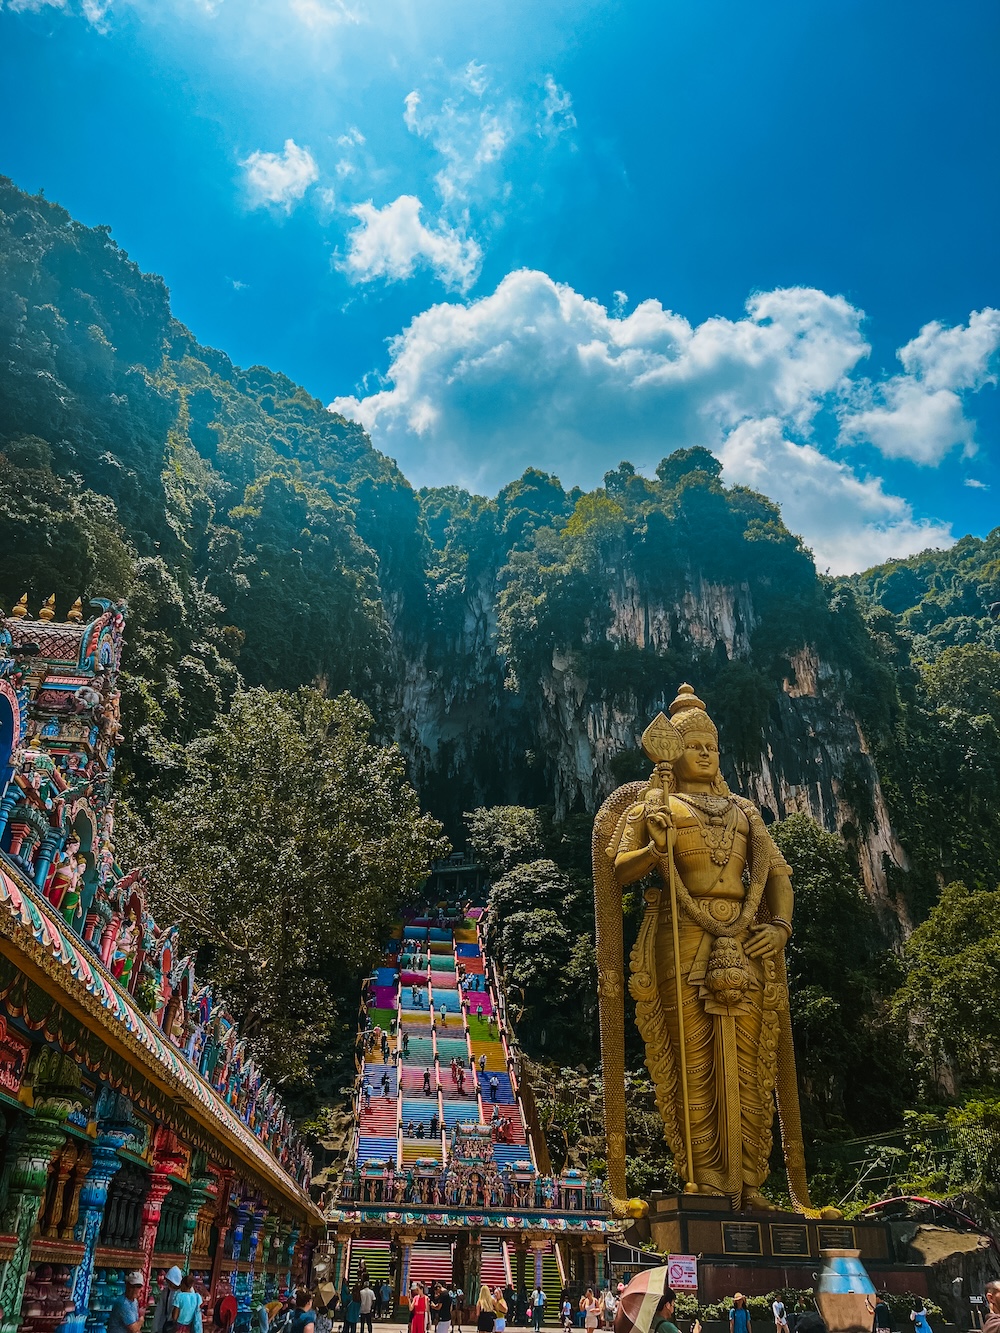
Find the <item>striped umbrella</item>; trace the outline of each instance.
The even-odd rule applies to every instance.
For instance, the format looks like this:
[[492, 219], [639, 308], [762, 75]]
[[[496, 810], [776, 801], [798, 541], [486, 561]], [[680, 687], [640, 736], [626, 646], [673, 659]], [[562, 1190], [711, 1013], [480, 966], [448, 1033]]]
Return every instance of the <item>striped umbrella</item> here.
[[619, 1302], [614, 1321], [614, 1333], [647, 1333], [651, 1333], [656, 1307], [667, 1286], [669, 1270], [667, 1266], [648, 1268], [636, 1275], [619, 1295]]

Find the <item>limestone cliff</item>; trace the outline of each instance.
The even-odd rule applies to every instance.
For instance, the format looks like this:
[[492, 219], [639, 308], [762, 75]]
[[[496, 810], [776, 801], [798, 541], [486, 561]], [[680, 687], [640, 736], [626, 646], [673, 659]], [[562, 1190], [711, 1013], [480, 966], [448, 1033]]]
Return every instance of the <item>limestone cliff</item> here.
[[[482, 802], [553, 802], [559, 815], [574, 809], [594, 810], [619, 782], [649, 771], [638, 749], [642, 729], [676, 692], [678, 660], [749, 661], [757, 618], [749, 585], [712, 583], [694, 572], [671, 601], [651, 596], [630, 572], [609, 581], [610, 619], [602, 640], [613, 649], [638, 650], [653, 657], [642, 679], [657, 682], [648, 690], [622, 690], [619, 682], [593, 679], [587, 651], [554, 651], [536, 680], [520, 680], [514, 690], [504, 685], [507, 664], [498, 651], [496, 584], [482, 579], [466, 600], [461, 628], [432, 657], [426, 644], [406, 654], [399, 734], [422, 790], [445, 817]], [[861, 724], [848, 705], [850, 671], [808, 646], [790, 658], [786, 677], [775, 687], [760, 734], [759, 750], [734, 763], [722, 732], [724, 771], [732, 787], [756, 800], [768, 821], [797, 812], [809, 814], [828, 830], [840, 833], [854, 846], [865, 886], [891, 934], [906, 933], [910, 925], [904, 904], [889, 896], [886, 866], [905, 866], [905, 854], [893, 831], [878, 776]], [[696, 677], [693, 682], [713, 708], [712, 690]]]

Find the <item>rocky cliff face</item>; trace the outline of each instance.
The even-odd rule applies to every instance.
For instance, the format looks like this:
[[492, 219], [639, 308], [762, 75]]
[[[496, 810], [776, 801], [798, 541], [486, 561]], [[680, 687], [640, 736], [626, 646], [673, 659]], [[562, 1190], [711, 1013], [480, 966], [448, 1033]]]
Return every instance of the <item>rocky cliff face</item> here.
[[[433, 664], [426, 644], [406, 656], [399, 739], [411, 758], [415, 777], [431, 806], [448, 819], [481, 802], [552, 803], [560, 815], [578, 808], [593, 812], [620, 781], [646, 775], [648, 763], [638, 752], [641, 733], [656, 712], [667, 707], [680, 681], [669, 677], [669, 655], [697, 652], [730, 661], [749, 659], [756, 618], [748, 586], [713, 584], [694, 574], [670, 603], [647, 594], [632, 574], [624, 574], [609, 589], [611, 619], [605, 635], [610, 644], [664, 656], [664, 677], [646, 697], [600, 687], [589, 677], [586, 653], [554, 653], [541, 678], [512, 691], [504, 686], [505, 664], [498, 654], [495, 589], [483, 582], [466, 602], [463, 626]], [[726, 732], [721, 735], [725, 775], [733, 789], [754, 799], [769, 822], [797, 812], [807, 814], [854, 846], [865, 886], [891, 934], [905, 933], [910, 926], [905, 907], [888, 894], [886, 867], [906, 865], [905, 854], [893, 831], [877, 772], [859, 721], [845, 703], [850, 678], [844, 669], [807, 648], [798, 653], [770, 706], [759, 752], [739, 766], [726, 757]]]

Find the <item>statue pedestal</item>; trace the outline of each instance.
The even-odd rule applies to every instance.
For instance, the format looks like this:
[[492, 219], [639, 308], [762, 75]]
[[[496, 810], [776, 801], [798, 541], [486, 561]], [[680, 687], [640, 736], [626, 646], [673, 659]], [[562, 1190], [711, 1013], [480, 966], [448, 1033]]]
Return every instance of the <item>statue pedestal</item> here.
[[740, 1291], [748, 1295], [763, 1295], [773, 1290], [814, 1287], [823, 1264], [821, 1250], [857, 1250], [877, 1289], [928, 1295], [926, 1268], [897, 1260], [890, 1228], [884, 1221], [863, 1219], [831, 1221], [808, 1219], [792, 1212], [734, 1212], [727, 1199], [687, 1195], [654, 1195], [649, 1202], [649, 1214], [626, 1231], [626, 1239], [633, 1244], [651, 1244], [665, 1254], [698, 1255], [699, 1299], [707, 1304]]

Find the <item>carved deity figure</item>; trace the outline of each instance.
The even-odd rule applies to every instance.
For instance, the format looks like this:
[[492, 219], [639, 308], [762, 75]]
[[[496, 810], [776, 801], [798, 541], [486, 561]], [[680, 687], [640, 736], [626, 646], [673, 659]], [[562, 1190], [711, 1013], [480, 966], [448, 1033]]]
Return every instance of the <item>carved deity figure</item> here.
[[594, 852], [602, 1058], [604, 1063], [609, 1195], [614, 1211], [638, 1213], [640, 1201], [625, 1202], [622, 886], [646, 879], [644, 919], [631, 958], [630, 987], [665, 1133], [686, 1193], [728, 1197], [734, 1209], [770, 1208], [760, 1189], [768, 1173], [776, 1092], [791, 1196], [798, 1210], [809, 1212], [783, 951], [792, 931], [793, 895], [789, 869], [752, 801], [732, 795], [720, 773], [717, 729], [690, 685], [682, 685], [666, 719], [661, 713], [643, 735], [643, 747], [656, 766], [648, 782], [623, 786], [608, 799], [595, 821]]

